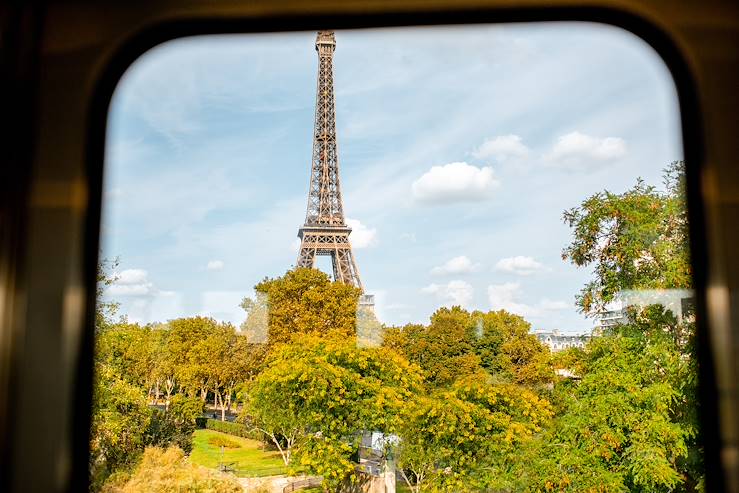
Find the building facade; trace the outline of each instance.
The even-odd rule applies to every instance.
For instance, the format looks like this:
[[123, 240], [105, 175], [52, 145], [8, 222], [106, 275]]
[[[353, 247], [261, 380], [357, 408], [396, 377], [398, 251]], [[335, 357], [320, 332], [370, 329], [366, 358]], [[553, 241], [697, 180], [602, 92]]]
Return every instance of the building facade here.
[[541, 331], [534, 334], [541, 343], [549, 347], [552, 352], [556, 352], [575, 347], [579, 348], [583, 348], [590, 338], [590, 336], [584, 335], [578, 335], [562, 334], [556, 329], [552, 331]]

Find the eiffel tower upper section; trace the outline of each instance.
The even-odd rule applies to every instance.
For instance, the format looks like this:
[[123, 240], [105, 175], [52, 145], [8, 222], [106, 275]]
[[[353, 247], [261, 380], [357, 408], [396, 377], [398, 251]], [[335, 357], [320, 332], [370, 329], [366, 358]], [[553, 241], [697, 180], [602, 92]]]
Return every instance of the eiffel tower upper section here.
[[298, 267], [314, 267], [317, 255], [331, 256], [334, 279], [363, 289], [349, 239], [351, 229], [346, 225], [341, 194], [335, 115], [335, 100], [333, 82], [333, 56], [336, 46], [335, 36], [333, 31], [319, 31], [316, 40], [316, 49], [319, 61], [313, 145], [308, 202], [305, 223], [299, 230], [298, 235], [302, 240], [297, 262]]

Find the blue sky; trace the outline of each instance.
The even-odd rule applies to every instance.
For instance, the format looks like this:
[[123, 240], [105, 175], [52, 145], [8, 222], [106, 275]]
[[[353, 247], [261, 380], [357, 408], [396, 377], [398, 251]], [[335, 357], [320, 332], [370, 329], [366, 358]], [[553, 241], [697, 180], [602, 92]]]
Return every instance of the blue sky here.
[[[561, 213], [599, 190], [624, 191], [639, 177], [658, 185], [662, 168], [682, 156], [677, 102], [671, 76], [658, 56], [639, 39], [620, 29], [580, 22], [521, 25], [340, 31], [336, 34], [335, 79], [339, 149], [343, 195], [359, 269], [367, 292], [376, 294], [378, 318], [385, 323], [425, 322], [438, 306], [460, 304], [471, 309], [506, 309], [524, 315], [536, 329], [584, 332], [594, 325], [574, 308], [574, 297], [591, 273], [561, 261], [561, 251], [571, 237]], [[201, 314], [239, 324], [246, 315], [237, 305], [259, 280], [283, 274], [297, 259], [297, 231], [304, 219], [307, 197], [317, 65], [313, 32], [281, 34], [196, 37], [170, 42], [150, 50], [129, 68], [115, 92], [109, 115], [103, 214], [103, 257], [121, 259], [118, 282], [107, 293], [133, 321], [148, 322]]]

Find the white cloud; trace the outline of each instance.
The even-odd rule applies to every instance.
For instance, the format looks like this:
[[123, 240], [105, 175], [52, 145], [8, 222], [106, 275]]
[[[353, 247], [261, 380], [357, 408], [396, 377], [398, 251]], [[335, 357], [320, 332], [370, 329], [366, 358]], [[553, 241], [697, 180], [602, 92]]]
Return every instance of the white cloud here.
[[431, 275], [446, 275], [467, 274], [473, 272], [479, 268], [479, 264], [474, 263], [466, 256], [462, 255], [451, 259], [444, 263], [443, 265], [435, 267], [431, 270]]
[[207, 270], [213, 271], [222, 270], [224, 266], [224, 262], [221, 260], [210, 260], [207, 264]]
[[575, 131], [559, 137], [551, 151], [544, 156], [545, 161], [552, 165], [558, 166], [569, 169], [578, 170], [619, 159], [626, 154], [626, 144], [622, 138], [614, 137], [598, 138]]
[[358, 220], [349, 218], [346, 218], [347, 225], [353, 229], [350, 235], [350, 242], [353, 248], [358, 249], [371, 247], [377, 244], [377, 230], [374, 228], [369, 228]]
[[106, 289], [107, 293], [112, 296], [145, 296], [155, 293], [154, 284], [148, 280], [148, 271], [141, 269], [127, 269], [118, 273], [114, 273], [115, 282]]
[[441, 285], [433, 283], [421, 289], [422, 293], [434, 295], [438, 299], [453, 305], [459, 305], [465, 307], [469, 306], [473, 298], [474, 290], [470, 284], [461, 280], [453, 280], [445, 285]]
[[495, 269], [499, 271], [511, 273], [519, 275], [529, 275], [544, 269], [542, 264], [531, 257], [525, 256], [513, 256], [515, 257], [503, 258], [496, 263]]
[[531, 316], [533, 313], [532, 307], [517, 301], [521, 295], [520, 283], [505, 283], [501, 284], [488, 286], [488, 296], [491, 308], [496, 310], [503, 309], [513, 313], [525, 316]]
[[487, 139], [477, 149], [472, 152], [473, 158], [482, 159], [493, 157], [500, 160], [505, 160], [511, 157], [524, 157], [528, 155], [529, 149], [522, 142], [521, 138], [516, 135], [508, 134], [510, 135], [498, 136]]
[[526, 317], [543, 317], [549, 312], [565, 310], [574, 306], [563, 301], [550, 300], [545, 298], [535, 305], [530, 305], [520, 301], [523, 294], [521, 288], [520, 283], [502, 283], [504, 284], [488, 285], [488, 297], [491, 308], [495, 310], [501, 309]]
[[463, 162], [455, 162], [440, 166], [434, 166], [413, 183], [411, 189], [413, 197], [418, 201], [433, 204], [478, 201], [484, 200], [490, 197], [493, 190], [501, 184], [495, 177], [491, 167], [480, 168]]

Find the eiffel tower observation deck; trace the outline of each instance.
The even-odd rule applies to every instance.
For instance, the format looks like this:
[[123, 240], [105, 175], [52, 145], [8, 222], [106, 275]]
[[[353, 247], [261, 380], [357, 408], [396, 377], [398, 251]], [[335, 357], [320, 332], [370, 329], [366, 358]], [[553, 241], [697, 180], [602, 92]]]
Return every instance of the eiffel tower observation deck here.
[[313, 144], [307, 211], [304, 225], [297, 231], [301, 244], [296, 266], [314, 268], [317, 255], [331, 256], [334, 280], [349, 284], [361, 289], [360, 306], [374, 307], [374, 296], [365, 294], [349, 239], [352, 230], [346, 223], [344, 214], [340, 183], [335, 113], [335, 98], [333, 84], [333, 56], [336, 46], [334, 31], [319, 31], [316, 40], [316, 50], [318, 54], [319, 62]]

